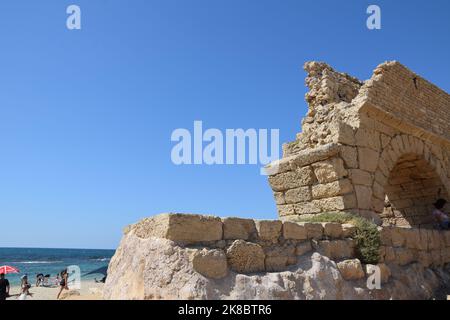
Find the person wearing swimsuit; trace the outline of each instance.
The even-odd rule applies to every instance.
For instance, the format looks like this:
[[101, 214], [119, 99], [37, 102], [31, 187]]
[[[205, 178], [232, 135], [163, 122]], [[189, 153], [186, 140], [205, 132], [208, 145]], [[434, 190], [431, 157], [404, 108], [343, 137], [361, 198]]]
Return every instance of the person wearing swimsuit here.
[[64, 289], [68, 290], [68, 280], [67, 282], [68, 275], [67, 270], [63, 270], [61, 273], [60, 288], [60, 290], [57, 296], [58, 301], [59, 299], [61, 294]]

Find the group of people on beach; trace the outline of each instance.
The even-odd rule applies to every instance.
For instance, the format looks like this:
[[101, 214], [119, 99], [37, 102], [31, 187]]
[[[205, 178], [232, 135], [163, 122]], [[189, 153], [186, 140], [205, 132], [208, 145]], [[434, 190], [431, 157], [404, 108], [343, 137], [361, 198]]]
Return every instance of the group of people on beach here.
[[[54, 279], [53, 285], [50, 282], [50, 275], [46, 275], [40, 274], [36, 275], [36, 287], [43, 286], [49, 286], [59, 285], [60, 289], [57, 295], [58, 300], [63, 290], [69, 290], [68, 283], [68, 275], [67, 268], [58, 273]], [[28, 275], [24, 275], [21, 277], [20, 292], [17, 296], [19, 300], [25, 300], [33, 295], [30, 291], [31, 285], [28, 280]], [[9, 280], [5, 278], [5, 274], [1, 273], [0, 276], [0, 301], [10, 297], [10, 285]]]

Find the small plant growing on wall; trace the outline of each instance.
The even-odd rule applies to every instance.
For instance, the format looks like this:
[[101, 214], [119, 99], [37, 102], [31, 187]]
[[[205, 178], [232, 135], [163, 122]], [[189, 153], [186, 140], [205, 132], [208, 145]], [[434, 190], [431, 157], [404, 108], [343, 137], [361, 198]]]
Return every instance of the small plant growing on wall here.
[[299, 217], [298, 222], [334, 222], [342, 224], [348, 223], [353, 225], [357, 228], [353, 237], [356, 243], [356, 253], [361, 262], [368, 264], [376, 264], [379, 260], [379, 251], [381, 243], [379, 232], [376, 225], [368, 220], [362, 217], [347, 213], [335, 212], [331, 212], [327, 213], [323, 213], [307, 217]]

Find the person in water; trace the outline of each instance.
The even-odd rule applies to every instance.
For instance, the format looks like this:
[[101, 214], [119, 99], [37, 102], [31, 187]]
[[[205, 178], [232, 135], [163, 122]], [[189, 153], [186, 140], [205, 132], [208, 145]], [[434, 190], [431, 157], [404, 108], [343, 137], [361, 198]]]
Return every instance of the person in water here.
[[435, 208], [433, 211], [433, 216], [441, 229], [448, 230], [450, 227], [450, 219], [448, 215], [443, 211], [445, 206], [448, 202], [444, 199], [439, 199], [435, 202], [434, 206]]

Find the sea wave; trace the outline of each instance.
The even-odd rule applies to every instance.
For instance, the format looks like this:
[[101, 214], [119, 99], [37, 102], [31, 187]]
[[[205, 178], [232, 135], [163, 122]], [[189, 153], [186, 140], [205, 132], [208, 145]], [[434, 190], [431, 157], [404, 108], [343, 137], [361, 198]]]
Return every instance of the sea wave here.
[[58, 263], [62, 263], [65, 261], [18, 261], [16, 262], [11, 262], [11, 264], [51, 264]]
[[100, 261], [98, 262], [110, 261], [111, 258], [95, 258], [93, 259], [89, 259], [92, 261]]

